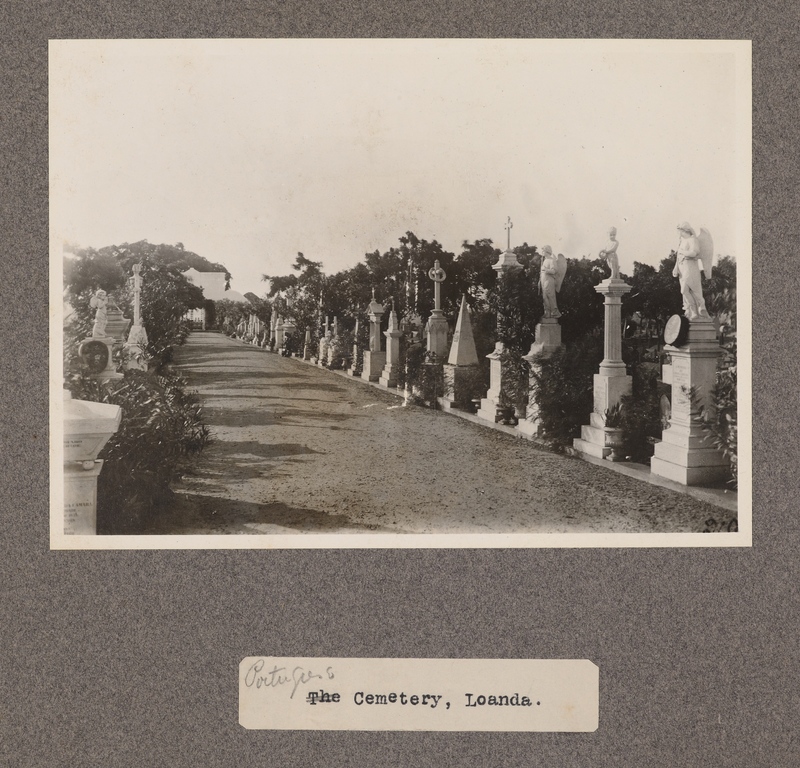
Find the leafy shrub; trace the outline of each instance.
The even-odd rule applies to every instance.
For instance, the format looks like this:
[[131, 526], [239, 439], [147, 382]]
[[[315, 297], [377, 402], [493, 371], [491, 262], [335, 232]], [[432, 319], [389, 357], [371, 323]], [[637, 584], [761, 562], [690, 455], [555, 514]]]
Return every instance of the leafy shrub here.
[[654, 452], [654, 438], [659, 437], [661, 432], [660, 397], [658, 386], [658, 374], [656, 370], [645, 365], [640, 365], [633, 368], [632, 394], [622, 397], [621, 426], [623, 433], [623, 453], [637, 462], [646, 463]]
[[65, 385], [77, 399], [114, 404], [122, 407], [122, 420], [119, 428], [99, 454], [106, 461], [98, 481], [98, 533], [135, 533], [170, 495], [169, 484], [181, 476], [189, 457], [203, 450], [209, 439], [209, 430], [203, 422], [198, 397], [185, 391], [185, 382], [178, 376], [154, 376], [145, 372], [132, 370], [126, 372], [123, 379], [104, 383], [78, 375], [68, 376]]
[[720, 451], [730, 463], [731, 471], [731, 482], [735, 487], [738, 483], [738, 420], [737, 397], [737, 348], [735, 334], [730, 340], [723, 345], [723, 356], [718, 366], [715, 379], [715, 384], [711, 392], [711, 405], [700, 406], [699, 413], [702, 426], [708, 442]]
[[538, 407], [542, 436], [554, 449], [562, 451], [571, 444], [573, 438], [579, 436], [580, 426], [588, 422], [593, 406], [593, 378], [603, 357], [602, 338], [589, 334], [567, 347], [563, 347], [541, 362], [539, 367], [534, 366], [532, 373], [535, 385], [532, 390], [532, 395]]

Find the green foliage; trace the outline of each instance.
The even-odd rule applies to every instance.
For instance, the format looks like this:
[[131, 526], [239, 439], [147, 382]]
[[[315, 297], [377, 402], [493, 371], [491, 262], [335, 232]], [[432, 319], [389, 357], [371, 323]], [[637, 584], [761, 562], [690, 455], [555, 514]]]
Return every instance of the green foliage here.
[[730, 463], [731, 471], [731, 482], [735, 487], [738, 483], [738, 417], [737, 394], [737, 352], [735, 337], [723, 345], [724, 353], [716, 372], [715, 383], [711, 393], [711, 404], [700, 406], [699, 411], [702, 426], [708, 442], [720, 451]]
[[662, 261], [658, 269], [650, 265], [634, 262], [634, 272], [629, 281], [633, 289], [624, 301], [624, 313], [629, 316], [636, 312], [640, 313], [645, 330], [653, 338], [662, 336], [665, 324], [671, 315], [682, 313], [682, 302], [678, 280], [672, 276], [676, 256], [674, 250], [670, 257]]
[[543, 438], [555, 449], [561, 451], [570, 446], [573, 438], [579, 436], [580, 426], [588, 422], [593, 406], [593, 378], [603, 357], [602, 338], [589, 334], [570, 345], [560, 349], [550, 356], [541, 361], [540, 370], [533, 369], [532, 374], [535, 384], [532, 391], [538, 409]]
[[524, 266], [506, 271], [496, 283], [495, 287], [488, 295], [488, 305], [496, 316], [497, 337], [504, 345], [508, 352], [520, 357], [529, 351], [535, 335], [535, 327], [543, 315], [543, 302], [538, 290], [538, 266]]
[[654, 368], [644, 365], [640, 365], [633, 368], [632, 394], [623, 396], [621, 403], [622, 407], [620, 425], [623, 431], [623, 453], [635, 462], [646, 463], [653, 454], [655, 439], [661, 436], [660, 396], [658, 386], [658, 373]]
[[185, 382], [177, 376], [155, 376], [139, 371], [127, 371], [122, 380], [103, 383], [77, 375], [67, 377], [65, 384], [75, 398], [118, 405], [122, 408], [122, 424], [99, 454], [105, 462], [98, 484], [98, 533], [135, 533], [170, 496], [169, 485], [183, 473], [191, 456], [204, 449], [209, 439], [209, 431], [203, 422], [198, 397], [185, 391]]
[[594, 287], [611, 274], [606, 261], [599, 259], [578, 259], [568, 258], [567, 269], [557, 300], [558, 307], [561, 314], [559, 321], [562, 329], [562, 341], [568, 345], [602, 328], [604, 321], [604, 309], [602, 297], [596, 292]]
[[405, 347], [401, 338], [401, 362], [398, 374], [398, 384], [400, 388], [408, 386], [415, 402], [428, 404], [434, 408], [438, 407], [438, 398], [445, 395], [446, 389], [441, 362], [435, 361], [422, 344], [413, 344]]
[[[109, 246], [96, 251], [90, 248], [76, 250], [74, 256], [65, 261], [65, 286], [68, 298], [74, 308], [65, 328], [66, 347], [73, 356], [77, 349], [76, 342], [90, 334], [94, 313], [89, 304], [90, 296], [98, 289], [104, 289], [127, 318], [133, 319], [133, 297], [131, 281], [125, 277], [132, 274], [134, 263], [141, 264], [142, 289], [140, 303], [142, 321], [148, 336], [148, 355], [156, 367], [170, 361], [172, 347], [184, 343], [190, 327], [184, 317], [190, 309], [203, 307], [205, 301], [201, 289], [188, 281], [181, 273], [184, 264], [170, 257], [175, 251], [187, 255], [175, 246], [153, 246], [143, 241], [126, 247]], [[67, 368], [74, 368], [74, 360], [69, 359]], [[80, 339], [75, 336], [86, 333]]]

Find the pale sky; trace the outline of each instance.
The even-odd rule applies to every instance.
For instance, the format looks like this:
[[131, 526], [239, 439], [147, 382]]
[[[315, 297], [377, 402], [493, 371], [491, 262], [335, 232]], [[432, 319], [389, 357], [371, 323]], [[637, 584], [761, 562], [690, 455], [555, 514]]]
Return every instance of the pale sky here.
[[678, 243], [677, 223], [685, 220], [712, 233], [716, 252], [750, 260], [751, 103], [749, 42], [466, 40], [330, 40], [102, 41], [50, 42], [51, 241], [98, 247], [141, 239], [176, 244], [229, 267], [236, 291], [263, 294], [262, 274], [287, 274], [299, 250], [331, 273], [357, 264], [367, 252], [388, 250], [407, 229], [458, 254], [462, 241], [486, 237], [505, 248], [505, 218], [512, 218], [511, 244], [549, 245], [569, 257], [597, 256], [611, 225], [617, 226], [621, 270], [631, 272], [633, 260], [656, 264]]

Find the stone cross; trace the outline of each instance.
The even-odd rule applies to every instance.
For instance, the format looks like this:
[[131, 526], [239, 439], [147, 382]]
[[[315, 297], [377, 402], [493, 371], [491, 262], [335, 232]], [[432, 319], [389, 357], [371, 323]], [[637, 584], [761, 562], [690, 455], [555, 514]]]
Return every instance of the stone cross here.
[[507, 231], [507, 250], [510, 250], [510, 231], [514, 227], [509, 215], [506, 225], [504, 227]]
[[433, 268], [428, 273], [429, 278], [435, 282], [435, 303], [434, 310], [441, 310], [441, 302], [440, 285], [446, 278], [446, 274], [440, 266], [439, 260], [435, 260]]

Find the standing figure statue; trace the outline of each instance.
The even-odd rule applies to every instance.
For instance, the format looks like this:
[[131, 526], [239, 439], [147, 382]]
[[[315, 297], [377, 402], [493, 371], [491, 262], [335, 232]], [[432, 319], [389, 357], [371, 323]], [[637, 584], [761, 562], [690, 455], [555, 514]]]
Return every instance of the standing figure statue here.
[[92, 333], [92, 338], [106, 338], [106, 327], [108, 319], [107, 309], [108, 303], [108, 299], [106, 291], [102, 290], [98, 290], [90, 300], [90, 306], [96, 309], [96, 313]]
[[706, 308], [702, 290], [701, 269], [709, 278], [711, 273], [713, 253], [713, 242], [708, 231], [701, 228], [700, 234], [696, 235], [694, 230], [687, 221], [677, 226], [681, 237], [677, 252], [677, 257], [675, 266], [673, 270], [673, 277], [679, 277], [684, 311], [690, 321], [701, 319], [710, 319]]
[[599, 257], [606, 260], [611, 270], [611, 279], [619, 279], [619, 264], [617, 250], [619, 244], [616, 239], [617, 229], [612, 226], [608, 231], [609, 240], [604, 249], [599, 252]]
[[561, 316], [557, 306], [556, 295], [560, 290], [567, 267], [566, 260], [562, 253], [554, 257], [551, 246], [545, 245], [542, 251], [542, 259], [540, 273], [539, 289], [542, 295], [544, 306], [544, 317], [549, 318], [557, 318]]

